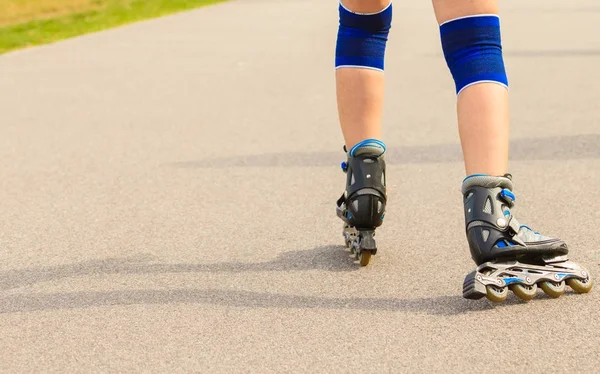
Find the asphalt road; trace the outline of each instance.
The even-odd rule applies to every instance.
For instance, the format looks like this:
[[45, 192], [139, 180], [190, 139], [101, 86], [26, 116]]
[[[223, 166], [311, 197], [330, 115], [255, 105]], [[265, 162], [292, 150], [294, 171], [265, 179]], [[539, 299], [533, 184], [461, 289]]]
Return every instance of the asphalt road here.
[[[241, 0], [0, 56], [0, 372], [251, 372], [255, 373], [320, 372], [595, 372], [600, 364], [600, 289], [586, 295], [567, 294], [555, 301], [542, 294], [527, 304], [511, 295], [504, 305], [461, 298], [462, 278], [473, 269], [464, 235], [460, 185], [464, 174], [455, 121], [453, 84], [441, 55], [438, 31], [428, 2], [398, 2], [388, 52], [384, 138], [390, 147], [387, 158], [390, 202], [385, 225], [378, 232], [379, 252], [365, 269], [354, 264], [344, 247], [334, 207], [345, 180], [338, 164], [344, 160], [334, 97], [333, 52], [337, 22], [337, 2], [318, 0]], [[596, 0], [502, 1], [502, 19], [507, 67], [510, 75], [512, 116], [510, 172], [514, 173], [518, 220], [548, 234], [563, 237], [571, 247], [571, 257], [600, 278], [600, 90], [600, 39], [597, 32], [600, 10]]]

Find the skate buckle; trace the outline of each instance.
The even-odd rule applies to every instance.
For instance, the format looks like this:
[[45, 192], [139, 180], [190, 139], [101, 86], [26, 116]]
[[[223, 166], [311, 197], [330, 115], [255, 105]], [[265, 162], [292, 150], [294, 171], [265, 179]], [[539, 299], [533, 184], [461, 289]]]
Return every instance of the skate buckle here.
[[567, 255], [563, 255], [555, 256], [550, 255], [548, 256], [543, 256], [542, 259], [546, 264], [558, 263], [559, 262], [564, 262], [568, 261], [568, 257]]

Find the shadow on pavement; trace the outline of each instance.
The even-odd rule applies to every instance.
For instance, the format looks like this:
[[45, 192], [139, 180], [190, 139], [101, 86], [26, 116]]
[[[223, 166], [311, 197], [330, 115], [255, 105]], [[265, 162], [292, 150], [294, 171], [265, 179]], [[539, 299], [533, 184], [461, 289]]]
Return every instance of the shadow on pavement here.
[[528, 8], [524, 7], [504, 9], [503, 12], [532, 14], [533, 11], [536, 14], [561, 14], [561, 15], [577, 13], [586, 13], [584, 14], [599, 13], [600, 11], [600, 7], [590, 6], [579, 6], [574, 7], [570, 7], [562, 8], [561, 7], [543, 8], [538, 7], [534, 8]]
[[204, 272], [211, 273], [225, 272], [230, 273], [276, 271], [284, 272], [289, 271], [324, 270], [336, 272], [357, 271], [359, 267], [344, 246], [336, 245], [319, 247], [311, 250], [290, 251], [282, 253], [272, 261], [251, 263], [243, 262], [227, 262], [208, 264], [167, 264], [155, 263], [156, 258], [146, 255], [124, 258], [118, 258], [88, 261], [74, 264], [14, 270], [0, 273], [0, 291], [5, 291], [44, 282], [62, 279], [88, 276], [117, 274], [121, 275], [132, 274], [152, 274]]
[[[261, 292], [212, 289], [174, 289], [166, 290], [141, 289], [131, 290], [96, 292], [73, 292], [14, 295], [2, 298], [0, 306], [0, 314], [11, 313], [69, 309], [76, 309], [111, 306], [142, 305], [203, 304], [218, 305], [230, 307], [251, 308], [349, 310], [404, 312], [449, 316], [489, 310], [524, 303], [511, 296], [507, 302], [495, 306], [484, 300], [473, 301], [464, 299], [460, 296], [442, 296], [411, 299], [387, 298], [332, 298], [328, 297], [289, 295]], [[538, 299], [549, 299], [545, 295], [539, 294]], [[566, 294], [562, 297], [568, 297], [572, 294]]]
[[[9, 313], [67, 309], [77, 309], [109, 306], [191, 304], [206, 304], [249, 308], [305, 309], [389, 311], [396, 312], [424, 313], [449, 316], [488, 310], [523, 303], [512, 295], [505, 303], [495, 306], [484, 300], [473, 301], [463, 299], [461, 295], [447, 296], [437, 296], [411, 299], [391, 298], [339, 298], [277, 294], [273, 293], [235, 290], [178, 288], [166, 290], [146, 289], [91, 292], [75, 292], [41, 293], [9, 295], [1, 298], [0, 314]], [[25, 269], [0, 273], [0, 289], [4, 291], [34, 284], [67, 278], [116, 274], [148, 274], [208, 272], [285, 271], [321, 269], [333, 271], [352, 271], [358, 269], [344, 248], [339, 246], [329, 246], [307, 251], [286, 252], [271, 262], [257, 263], [178, 264], [158, 264], [148, 263], [154, 259], [149, 256], [83, 262], [78, 264]], [[538, 299], [548, 298], [540, 292]]]
[[578, 57], [589, 57], [600, 56], [600, 49], [593, 49], [585, 50], [581, 49], [579, 50], [527, 50], [529, 51], [523, 50], [506, 51], [504, 55], [508, 57], [531, 58], [536, 58], [540, 57], [553, 58]]
[[[562, 160], [585, 159], [600, 159], [600, 134], [586, 134], [584, 135], [562, 136], [539, 138], [514, 139], [511, 143], [511, 152], [510, 159], [517, 160]], [[341, 147], [339, 152], [291, 152], [229, 157], [172, 163], [165, 166], [181, 168], [218, 168], [241, 167], [321, 167], [338, 165], [343, 155]], [[456, 162], [462, 162], [462, 155], [460, 145], [452, 143], [445, 144], [399, 147], [389, 147], [386, 160], [387, 164], [410, 164]]]
[[[562, 58], [585, 57], [591, 58], [596, 57], [600, 57], [600, 49], [574, 49], [552, 50], [512, 50], [508, 49], [504, 51], [504, 56], [510, 58]], [[424, 54], [424, 56], [431, 58], [438, 58], [436, 59], [444, 58], [440, 51], [435, 53]]]

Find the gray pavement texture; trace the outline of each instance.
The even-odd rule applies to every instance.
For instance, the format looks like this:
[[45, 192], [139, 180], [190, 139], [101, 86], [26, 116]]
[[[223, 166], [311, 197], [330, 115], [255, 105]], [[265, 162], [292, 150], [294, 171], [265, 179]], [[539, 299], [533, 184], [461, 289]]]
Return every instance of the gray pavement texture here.
[[[599, 291], [552, 300], [540, 293], [531, 303], [520, 302], [512, 294], [504, 305], [464, 300], [460, 295], [463, 277], [473, 269], [464, 236], [460, 184], [464, 174], [455, 120], [453, 83], [441, 55], [438, 33], [429, 2], [398, 2], [388, 52], [384, 140], [388, 143], [390, 202], [385, 226], [378, 232], [379, 251], [367, 268], [359, 268], [346, 253], [333, 206], [345, 183], [338, 165], [344, 158], [335, 105], [333, 61], [338, 3], [324, 0], [240, 0], [0, 56], [0, 372], [242, 372], [265, 373], [304, 372], [467, 372], [472, 371], [597, 372], [600, 362]], [[518, 219], [548, 234], [563, 237], [571, 246], [571, 257], [600, 277], [600, 99], [600, 39], [597, 32], [600, 10], [596, 0], [503, 1], [501, 5], [506, 58], [511, 81], [512, 139], [510, 168], [515, 177]]]

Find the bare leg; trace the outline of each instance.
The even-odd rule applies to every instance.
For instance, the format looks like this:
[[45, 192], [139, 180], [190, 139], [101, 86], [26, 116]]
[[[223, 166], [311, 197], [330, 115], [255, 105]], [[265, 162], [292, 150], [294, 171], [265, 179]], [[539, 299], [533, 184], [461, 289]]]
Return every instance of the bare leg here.
[[[493, 302], [505, 301], [510, 289], [520, 299], [529, 300], [535, 297], [538, 285], [550, 296], [558, 298], [564, 291], [566, 283], [577, 292], [583, 293], [591, 291], [592, 283], [587, 272], [577, 264], [567, 262], [568, 246], [563, 240], [546, 236], [518, 222], [514, 216], [515, 200], [512, 179], [506, 175], [508, 160], [509, 134], [509, 111], [506, 73], [503, 64], [498, 19], [491, 14], [497, 15], [497, 0], [433, 0], [438, 23], [442, 25], [440, 29], [445, 56], [456, 83], [458, 94], [457, 112], [459, 129], [468, 177], [463, 180], [462, 187], [467, 238], [472, 258], [477, 265], [484, 265], [468, 275], [463, 285], [463, 297], [476, 300], [485, 296]], [[515, 276], [508, 282], [504, 275], [513, 271], [528, 277]], [[574, 270], [569, 273], [563, 273], [563, 269]], [[545, 262], [549, 258], [553, 258], [553, 262]], [[489, 15], [478, 17], [468, 17], [476, 15]]]
[[[467, 175], [476, 174], [504, 175], [507, 171], [508, 165], [509, 137], [509, 111], [508, 90], [503, 86], [493, 83], [479, 83], [466, 88], [459, 94], [457, 101], [457, 112], [459, 132], [463, 151], [465, 167]], [[498, 0], [432, 0], [438, 24], [461, 17], [479, 14], [498, 14]]]
[[[370, 138], [381, 139], [381, 126], [384, 96], [384, 72], [372, 69], [349, 67], [340, 67], [336, 72], [336, 83], [338, 110], [341, 127], [348, 150], [361, 141]], [[376, 13], [384, 9], [390, 4], [390, 0], [343, 0], [343, 6], [350, 11], [358, 13]]]
[[341, 165], [346, 174], [346, 190], [337, 202], [336, 214], [344, 221], [343, 233], [346, 244], [363, 267], [369, 263], [371, 255], [377, 252], [376, 242], [374, 238], [375, 230], [383, 224], [387, 195], [385, 183], [385, 145], [380, 138], [384, 93], [384, 63], [385, 51], [392, 20], [391, 0], [343, 0], [339, 10], [340, 21], [335, 57], [338, 108], [340, 122], [349, 159]]

